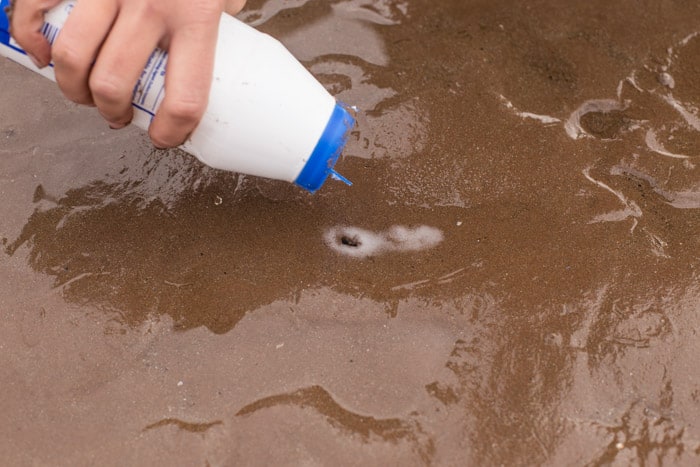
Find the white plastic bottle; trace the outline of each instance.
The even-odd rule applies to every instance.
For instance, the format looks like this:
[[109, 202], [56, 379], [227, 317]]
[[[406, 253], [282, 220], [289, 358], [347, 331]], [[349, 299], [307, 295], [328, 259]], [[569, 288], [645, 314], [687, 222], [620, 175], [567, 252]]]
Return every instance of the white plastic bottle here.
[[[220, 23], [213, 77], [208, 106], [200, 124], [182, 148], [209, 166], [220, 169], [293, 182], [313, 193], [322, 185], [329, 175], [350, 184], [348, 180], [335, 172], [334, 166], [345, 144], [347, 135], [355, 120], [292, 55], [280, 42], [224, 13]], [[167, 55], [163, 50], [155, 49], [135, 89], [133, 100], [134, 116], [132, 123], [143, 129], [147, 129], [163, 98]], [[9, 22], [6, 12], [10, 0], [0, 0], [0, 54], [5, 56], [55, 81], [52, 66], [39, 70], [9, 34]], [[65, 0], [46, 14], [42, 33], [53, 44], [76, 1]]]

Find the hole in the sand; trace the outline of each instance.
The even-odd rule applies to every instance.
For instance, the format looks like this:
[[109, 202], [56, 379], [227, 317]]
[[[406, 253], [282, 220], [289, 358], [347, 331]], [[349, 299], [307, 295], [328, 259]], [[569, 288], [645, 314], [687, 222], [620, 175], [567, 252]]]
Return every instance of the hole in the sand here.
[[352, 247], [358, 247], [361, 245], [361, 241], [360, 241], [358, 236], [356, 235], [352, 236], [348, 235], [343, 235], [340, 239], [341, 244], [344, 245]]
[[417, 251], [432, 248], [443, 241], [443, 233], [438, 229], [427, 226], [408, 227], [408, 226], [395, 225], [384, 231], [376, 232], [349, 226], [342, 226], [329, 229], [324, 236], [326, 244], [332, 249], [340, 253], [357, 258], [363, 258], [377, 255], [381, 253]]

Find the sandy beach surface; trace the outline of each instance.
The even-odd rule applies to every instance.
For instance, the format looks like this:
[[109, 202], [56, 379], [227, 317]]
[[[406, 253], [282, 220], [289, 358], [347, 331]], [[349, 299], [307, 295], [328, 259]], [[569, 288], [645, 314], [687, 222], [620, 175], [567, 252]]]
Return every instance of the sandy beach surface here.
[[239, 466], [683, 465], [700, 465], [700, 3], [681, 0], [634, 1], [310, 0], [251, 0], [240, 18], [279, 38], [341, 101], [358, 106], [358, 123], [336, 168], [355, 185], [330, 181], [313, 196], [287, 183], [216, 171], [179, 151], [155, 151], [140, 130], [110, 131], [93, 110], [67, 103], [52, 83], [6, 60], [0, 60], [0, 457], [7, 466]]

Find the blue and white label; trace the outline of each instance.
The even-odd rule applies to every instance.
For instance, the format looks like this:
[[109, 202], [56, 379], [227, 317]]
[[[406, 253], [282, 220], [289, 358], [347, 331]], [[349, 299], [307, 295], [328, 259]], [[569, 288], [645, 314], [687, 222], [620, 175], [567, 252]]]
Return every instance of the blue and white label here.
[[167, 60], [167, 53], [157, 48], [151, 55], [134, 89], [132, 100], [133, 105], [136, 109], [147, 113], [150, 117], [154, 116], [164, 97], [165, 89], [165, 76]]

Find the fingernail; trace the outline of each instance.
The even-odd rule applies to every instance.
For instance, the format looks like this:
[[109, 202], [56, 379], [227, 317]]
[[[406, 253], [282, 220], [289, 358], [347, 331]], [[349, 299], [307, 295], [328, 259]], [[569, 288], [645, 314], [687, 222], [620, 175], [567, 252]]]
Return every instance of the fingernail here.
[[160, 141], [155, 140], [152, 138], [151, 137], [151, 142], [155, 149], [158, 150], [163, 150], [168, 148], [168, 146]]
[[37, 57], [30, 53], [27, 53], [27, 55], [37, 68], [42, 68], [45, 66]]
[[107, 121], [108, 125], [109, 125], [110, 129], [117, 130], [124, 128], [130, 125], [131, 121], [125, 122], [111, 122]]

